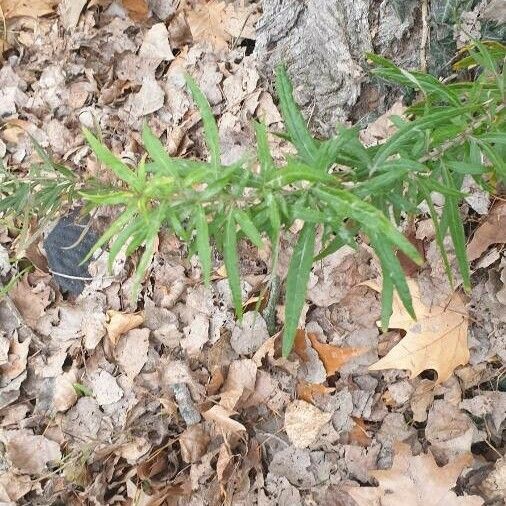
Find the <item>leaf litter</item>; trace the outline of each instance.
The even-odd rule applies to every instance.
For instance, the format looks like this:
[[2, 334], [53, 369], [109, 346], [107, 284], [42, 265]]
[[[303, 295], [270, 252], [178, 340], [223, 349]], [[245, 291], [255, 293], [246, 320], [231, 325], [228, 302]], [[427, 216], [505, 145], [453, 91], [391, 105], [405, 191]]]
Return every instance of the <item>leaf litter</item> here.
[[[435, 496], [451, 504], [500, 504], [504, 472], [505, 385], [503, 370], [506, 353], [506, 261], [503, 254], [503, 201], [489, 203], [476, 193], [467, 203], [482, 216], [467, 249], [474, 266], [473, 289], [469, 302], [442, 282], [442, 267], [433, 261], [434, 233], [420, 220], [415, 234], [427, 252], [428, 268], [411, 273], [418, 321], [409, 320], [401, 307], [395, 306], [390, 332], [380, 333], [377, 324], [380, 306], [376, 288], [367, 281], [378, 276], [377, 261], [364, 244], [357, 251], [344, 247], [314, 266], [309, 279], [308, 303], [292, 355], [282, 358], [279, 334], [270, 336], [265, 319], [253, 304], [237, 323], [222, 266], [216, 258], [211, 289], [202, 288], [200, 268], [186, 256], [178, 239], [161, 235], [149, 279], [144, 280], [142, 299], [133, 304], [127, 295], [132, 282], [130, 266], [122, 261], [110, 276], [101, 257], [90, 265], [91, 284], [75, 299], [62, 296], [43, 262], [44, 253], [26, 253], [38, 268], [20, 278], [8, 297], [0, 299], [0, 501], [11, 504], [263, 504], [369, 504], [389, 498], [389, 504], [429, 504]], [[229, 164], [247, 154], [254, 138], [252, 119], [263, 118], [272, 131], [280, 127], [281, 117], [254, 54], [246, 56], [246, 48], [254, 44], [260, 11], [259, 2], [223, 1], [162, 2], [158, 0], [36, 1], [4, 0], [1, 5], [7, 28], [0, 78], [0, 153], [5, 163], [22, 173], [37, 157], [27, 133], [73, 169], [105, 180], [105, 175], [85, 144], [80, 127], [98, 129], [112, 150], [125, 161], [140, 159], [140, 129], [145, 120], [172, 154], [205, 157], [198, 114], [184, 87], [184, 73], [193, 75], [217, 114], [224, 161]], [[257, 300], [266, 281], [267, 252], [244, 248], [241, 259], [245, 299]], [[405, 109], [399, 102], [361, 134], [371, 144], [380, 143], [392, 133], [391, 115], [401, 115]], [[0, 230], [0, 252], [16, 252], [18, 246], [6, 228]], [[282, 139], [272, 138], [275, 159], [286, 148]], [[99, 228], [107, 225], [110, 215], [96, 217]], [[11, 271], [5, 261], [1, 270], [2, 281]], [[277, 312], [279, 325], [284, 322], [281, 302]], [[416, 489], [423, 501], [408, 495]]]

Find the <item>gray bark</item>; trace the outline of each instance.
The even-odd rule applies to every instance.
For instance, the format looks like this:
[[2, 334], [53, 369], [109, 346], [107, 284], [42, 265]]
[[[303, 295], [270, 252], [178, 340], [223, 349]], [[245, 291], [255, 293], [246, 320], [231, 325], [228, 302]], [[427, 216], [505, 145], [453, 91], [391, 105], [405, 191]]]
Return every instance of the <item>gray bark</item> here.
[[285, 64], [294, 85], [295, 95], [311, 125], [312, 129], [327, 136], [339, 121], [368, 119], [371, 112], [382, 113], [393, 99], [392, 89], [373, 82], [367, 77], [365, 53], [372, 51], [393, 58], [395, 62], [407, 68], [415, 68], [420, 66], [420, 45], [422, 28], [420, 2], [416, 0], [403, 0], [401, 13], [391, 0], [263, 0], [263, 15], [257, 28], [256, 52], [267, 78], [271, 75], [273, 67], [280, 62]]

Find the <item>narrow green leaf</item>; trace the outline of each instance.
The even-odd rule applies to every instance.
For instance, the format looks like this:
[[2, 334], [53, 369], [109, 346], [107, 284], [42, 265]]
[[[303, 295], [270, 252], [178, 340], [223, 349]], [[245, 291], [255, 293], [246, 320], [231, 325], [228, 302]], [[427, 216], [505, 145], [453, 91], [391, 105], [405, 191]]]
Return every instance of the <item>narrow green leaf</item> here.
[[217, 172], [220, 163], [220, 152], [219, 133], [215, 118], [207, 99], [192, 77], [188, 75], [186, 79], [187, 84], [196, 103], [200, 111], [203, 123], [210, 155], [211, 163]]
[[129, 186], [137, 191], [142, 191], [143, 184], [137, 178], [134, 172], [125, 164], [120, 160], [105, 146], [87, 129], [84, 127], [83, 131], [85, 138], [99, 160], [112, 170], [117, 177], [127, 183]]
[[168, 154], [160, 141], [145, 123], [142, 132], [142, 137], [144, 145], [152, 160], [158, 164], [163, 170], [176, 179], [179, 175], [177, 166]]
[[237, 208], [234, 212], [235, 219], [246, 236], [256, 247], [261, 248], [263, 247], [263, 243], [261, 235], [257, 228], [246, 212]]
[[292, 349], [299, 319], [304, 305], [309, 277], [313, 261], [315, 243], [316, 229], [316, 225], [306, 223], [301, 230], [290, 261], [286, 282], [285, 301], [285, 323], [283, 332], [282, 349], [283, 356], [287, 357]]
[[293, 90], [284, 66], [278, 66], [276, 70], [276, 84], [278, 95], [280, 102], [280, 107], [288, 133], [300, 156], [305, 162], [311, 165], [316, 161], [318, 149], [317, 145], [310, 133], [307, 127], [303, 117], [293, 97]]
[[243, 312], [242, 305], [242, 297], [240, 276], [239, 263], [237, 252], [237, 239], [236, 224], [233, 209], [228, 214], [225, 225], [225, 233], [223, 247], [223, 251], [224, 261], [227, 273], [228, 281], [230, 288], [237, 318], [242, 319]]
[[196, 240], [198, 254], [202, 269], [205, 286], [209, 286], [211, 277], [212, 267], [212, 262], [210, 240], [207, 219], [203, 207], [199, 204], [195, 210]]
[[274, 164], [271, 153], [269, 147], [267, 133], [267, 129], [263, 123], [254, 122], [257, 144], [257, 151], [258, 159], [260, 164], [261, 176], [268, 177], [274, 169]]
[[[445, 205], [444, 209], [447, 217], [449, 230], [451, 235], [459, 270], [462, 276], [464, 289], [467, 291], [471, 290], [469, 263], [467, 256], [465, 232], [462, 219], [459, 212], [458, 204], [458, 200], [448, 195], [445, 199]], [[454, 184], [447, 168], [443, 165], [442, 170], [443, 177], [447, 187]]]

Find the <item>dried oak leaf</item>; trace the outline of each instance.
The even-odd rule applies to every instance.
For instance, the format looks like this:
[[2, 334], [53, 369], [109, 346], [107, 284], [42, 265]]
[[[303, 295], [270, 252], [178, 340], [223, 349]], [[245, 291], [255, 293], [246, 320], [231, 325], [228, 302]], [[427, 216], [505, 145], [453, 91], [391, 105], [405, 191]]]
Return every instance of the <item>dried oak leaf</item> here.
[[325, 413], [311, 404], [302, 400], [296, 400], [287, 407], [285, 414], [284, 428], [290, 440], [296, 448], [303, 448], [307, 447], [317, 439], [318, 434], [323, 426], [329, 422], [332, 417], [332, 413]]
[[478, 258], [493, 244], [506, 243], [506, 201], [501, 201], [494, 205], [486, 219], [476, 230], [472, 238], [467, 247], [468, 260], [472, 261]]
[[[444, 382], [452, 375], [455, 368], [468, 362], [469, 358], [469, 352], [467, 340], [468, 330], [468, 313], [462, 296], [456, 292], [448, 296], [447, 300], [438, 305], [428, 307], [422, 303], [418, 284], [413, 280], [408, 279], [408, 283], [412, 297], [417, 320], [412, 320], [396, 293], [393, 303], [393, 312], [390, 321], [390, 328], [406, 330], [406, 335], [387, 355], [369, 367], [369, 370], [398, 369], [408, 369], [411, 373], [411, 379], [427, 369], [434, 369], [438, 375], [436, 384]], [[379, 291], [378, 286], [373, 282], [365, 282], [367, 286]]]
[[370, 506], [374, 504], [380, 504], [386, 506], [424, 506], [430, 504], [443, 504], [447, 506], [479, 506], [483, 504], [483, 500], [477, 496], [457, 496], [452, 490], [463, 469], [472, 462], [472, 456], [468, 454], [463, 454], [444, 467], [438, 467], [431, 453], [412, 457], [409, 445], [403, 444], [397, 444], [392, 469], [370, 471], [371, 475], [379, 481], [379, 487], [350, 487], [346, 490], [359, 506]]

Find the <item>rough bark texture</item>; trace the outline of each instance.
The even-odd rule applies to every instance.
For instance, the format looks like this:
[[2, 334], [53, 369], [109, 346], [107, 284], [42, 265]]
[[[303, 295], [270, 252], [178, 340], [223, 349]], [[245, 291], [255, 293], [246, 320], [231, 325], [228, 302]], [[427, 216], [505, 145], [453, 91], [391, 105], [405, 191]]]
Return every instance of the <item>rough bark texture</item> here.
[[364, 73], [366, 52], [374, 51], [393, 58], [399, 64], [408, 68], [418, 67], [420, 63], [420, 48], [422, 29], [420, 1], [405, 0], [399, 10], [399, 3], [388, 0], [263, 0], [263, 16], [258, 27], [256, 51], [265, 71], [268, 76], [275, 65], [281, 62], [285, 64], [294, 84], [296, 99], [302, 107], [314, 130], [323, 134], [329, 134], [337, 123], [351, 119], [355, 121], [367, 117], [371, 111], [379, 113], [384, 111], [393, 96], [382, 84], [371, 82]]

